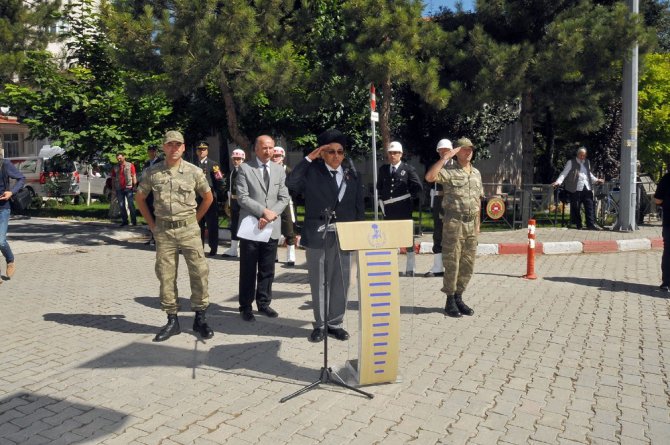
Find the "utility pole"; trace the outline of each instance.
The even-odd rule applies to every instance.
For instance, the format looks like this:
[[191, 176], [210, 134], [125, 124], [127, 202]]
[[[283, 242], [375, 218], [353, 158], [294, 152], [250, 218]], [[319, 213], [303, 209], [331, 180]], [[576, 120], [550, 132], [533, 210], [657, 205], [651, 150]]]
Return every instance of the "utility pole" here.
[[[613, 230], [626, 231], [637, 230], [635, 214], [636, 202], [636, 181], [638, 117], [638, 48], [637, 41], [631, 50], [630, 58], [624, 62], [623, 85], [623, 95], [622, 135], [620, 165], [620, 183], [621, 189], [618, 221]], [[639, 0], [628, 0], [628, 5], [632, 14], [639, 14]]]

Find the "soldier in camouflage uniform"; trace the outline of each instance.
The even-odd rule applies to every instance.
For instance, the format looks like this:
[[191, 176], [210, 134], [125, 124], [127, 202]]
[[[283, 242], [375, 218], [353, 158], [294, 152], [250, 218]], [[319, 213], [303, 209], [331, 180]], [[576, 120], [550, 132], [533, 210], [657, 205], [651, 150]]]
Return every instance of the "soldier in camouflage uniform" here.
[[[167, 313], [168, 322], [154, 338], [156, 342], [163, 341], [181, 332], [177, 316], [179, 309], [178, 301], [177, 280], [178, 257], [180, 250], [185, 258], [190, 278], [191, 290], [191, 307], [195, 312], [193, 330], [203, 338], [210, 338], [214, 335], [205, 318], [205, 312], [208, 306], [208, 266], [205, 259], [198, 221], [202, 219], [213, 200], [212, 192], [202, 169], [181, 159], [185, 149], [183, 135], [177, 131], [168, 131], [165, 136], [163, 146], [166, 160], [149, 168], [143, 176], [136, 196], [138, 207], [154, 235], [156, 243], [156, 259], [155, 270], [160, 283], [160, 300], [162, 309]], [[153, 193], [155, 218], [151, 214], [145, 200], [149, 193]], [[196, 192], [202, 199], [201, 205], [196, 205]]]
[[[459, 317], [463, 315], [473, 315], [474, 311], [463, 302], [462, 296], [473, 273], [479, 229], [482, 191], [482, 180], [479, 171], [472, 166], [471, 162], [474, 146], [468, 138], [462, 138], [457, 141], [457, 147], [442, 154], [441, 159], [433, 165], [426, 175], [426, 181], [442, 184], [444, 193], [443, 200], [444, 215], [443, 220], [443, 261], [445, 270], [442, 291], [448, 295], [445, 310], [446, 316]], [[456, 155], [457, 162], [447, 166], [446, 162]]]

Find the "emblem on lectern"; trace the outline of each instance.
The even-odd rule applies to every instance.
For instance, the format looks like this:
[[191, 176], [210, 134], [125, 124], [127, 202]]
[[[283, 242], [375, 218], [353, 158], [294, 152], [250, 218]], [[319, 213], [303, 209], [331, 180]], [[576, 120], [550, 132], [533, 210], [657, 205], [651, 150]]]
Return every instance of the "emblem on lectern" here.
[[368, 236], [368, 240], [370, 245], [376, 247], [383, 245], [385, 242], [385, 236], [382, 232], [378, 224], [371, 224], [371, 232]]

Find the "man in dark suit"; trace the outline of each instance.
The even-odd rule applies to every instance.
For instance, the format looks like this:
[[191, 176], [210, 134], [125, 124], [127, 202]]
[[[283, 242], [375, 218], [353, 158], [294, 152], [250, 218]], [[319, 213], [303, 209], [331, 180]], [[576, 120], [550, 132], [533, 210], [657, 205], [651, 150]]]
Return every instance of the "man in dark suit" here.
[[243, 320], [250, 322], [255, 321], [252, 311], [252, 304], [255, 298], [258, 311], [272, 318], [277, 317], [278, 313], [270, 307], [272, 295], [271, 289], [275, 271], [275, 262], [278, 240], [281, 233], [279, 218], [289, 201], [289, 197], [284, 169], [272, 161], [275, 143], [271, 136], [263, 135], [256, 138], [254, 147], [255, 155], [247, 162], [240, 166], [236, 182], [238, 201], [240, 208], [240, 227], [244, 224], [246, 217], [253, 217], [260, 230], [264, 229], [268, 224], [272, 224], [272, 232], [268, 242], [240, 238], [239, 309]]
[[232, 166], [230, 173], [229, 190], [229, 199], [228, 204], [229, 210], [231, 238], [231, 246], [221, 255], [224, 257], [230, 257], [234, 258], [238, 257], [238, 251], [239, 239], [237, 236], [237, 231], [239, 224], [239, 220], [240, 208], [237, 199], [237, 177], [239, 169], [246, 157], [246, 155], [244, 151], [240, 149], [234, 149], [231, 156]]
[[201, 233], [201, 239], [204, 247], [206, 235], [207, 232], [207, 241], [210, 248], [209, 256], [212, 257], [217, 254], [219, 239], [218, 208], [218, 200], [225, 196], [226, 190], [226, 182], [220, 167], [219, 163], [213, 160], [208, 157], [209, 144], [204, 141], [200, 141], [197, 146], [198, 162], [196, 163], [204, 172], [213, 194], [213, 203], [209, 208], [204, 218], [199, 222]]
[[[347, 340], [350, 336], [342, 326], [346, 306], [350, 272], [351, 254], [340, 250], [335, 230], [325, 229], [325, 234], [318, 229], [326, 223], [326, 208], [333, 212], [333, 222], [343, 222], [364, 220], [363, 188], [361, 179], [354, 170], [342, 167], [346, 137], [339, 131], [332, 129], [321, 134], [317, 139], [319, 147], [307, 155], [293, 170], [287, 183], [292, 193], [302, 193], [305, 198], [305, 218], [300, 242], [306, 249], [307, 265], [315, 320], [314, 329], [309, 338], [310, 342], [321, 342], [325, 336], [324, 323], [328, 323], [328, 334], [339, 340]], [[328, 277], [329, 313], [324, 315], [324, 261], [328, 264]]]
[[[422, 183], [414, 168], [410, 165], [401, 161], [403, 154], [403, 149], [401, 143], [393, 141], [389, 146], [387, 150], [388, 163], [379, 168], [377, 179], [377, 188], [383, 214], [385, 220], [412, 220], [412, 202], [422, 191]], [[407, 246], [406, 276], [413, 276], [415, 271], [415, 257], [414, 246]]]

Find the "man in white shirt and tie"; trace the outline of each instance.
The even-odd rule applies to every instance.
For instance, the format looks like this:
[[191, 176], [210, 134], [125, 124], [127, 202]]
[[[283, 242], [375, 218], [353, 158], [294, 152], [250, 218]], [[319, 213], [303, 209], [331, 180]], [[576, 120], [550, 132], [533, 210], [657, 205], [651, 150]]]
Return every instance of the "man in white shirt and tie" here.
[[[305, 200], [305, 215], [300, 244], [306, 248], [308, 274], [315, 320], [314, 329], [309, 338], [311, 342], [321, 342], [326, 334], [336, 339], [344, 342], [350, 336], [343, 327], [343, 319], [345, 314], [351, 263], [351, 253], [340, 250], [335, 231], [319, 231], [328, 221], [328, 216], [332, 216], [331, 223], [364, 220], [363, 184], [361, 179], [353, 168], [346, 168], [342, 165], [345, 155], [347, 140], [346, 136], [337, 130], [331, 128], [317, 137], [318, 147], [306, 156], [293, 170], [287, 181], [287, 185], [292, 193], [303, 193]], [[329, 302], [327, 315], [325, 311], [324, 280], [327, 280]]]
[[586, 220], [586, 225], [588, 230], [600, 230], [595, 223], [595, 217], [593, 197], [593, 184], [603, 183], [603, 179], [598, 179], [591, 171], [589, 161], [586, 159], [587, 155], [587, 151], [585, 147], [580, 147], [574, 159], [568, 160], [563, 170], [557, 179], [552, 185], [557, 187], [564, 183], [564, 187], [570, 194], [570, 208], [571, 222], [578, 229], [582, 229], [581, 205], [584, 205]]
[[253, 216], [258, 222], [258, 229], [263, 230], [267, 224], [273, 224], [270, 239], [266, 242], [249, 239], [240, 239], [239, 310], [244, 321], [251, 322], [255, 321], [251, 304], [256, 301], [258, 311], [271, 318], [277, 317], [278, 313], [270, 306], [272, 299], [272, 287], [275, 271], [275, 262], [278, 240], [280, 236], [280, 222], [274, 223], [282, 213], [289, 201], [288, 190], [285, 183], [286, 177], [284, 169], [271, 160], [274, 153], [274, 140], [268, 135], [257, 136], [254, 146], [255, 156], [240, 166], [236, 180], [236, 187], [240, 212], [240, 226], [247, 216]]

